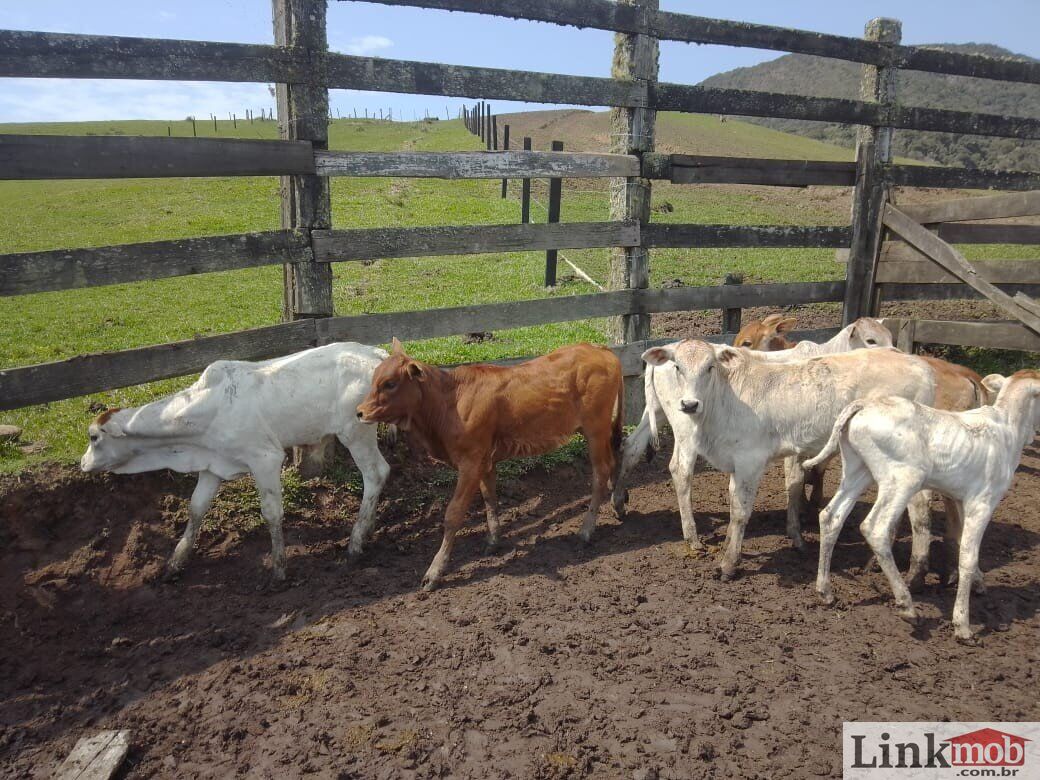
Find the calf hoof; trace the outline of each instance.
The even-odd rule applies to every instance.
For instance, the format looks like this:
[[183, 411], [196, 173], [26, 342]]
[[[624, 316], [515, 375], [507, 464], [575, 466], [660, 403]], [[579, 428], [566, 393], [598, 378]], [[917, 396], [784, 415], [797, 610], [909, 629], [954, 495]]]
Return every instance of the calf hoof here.
[[899, 617], [910, 625], [916, 627], [922, 625], [922, 620], [913, 607], [906, 609], [901, 609], [898, 613]]
[[821, 603], [827, 606], [832, 606], [835, 602], [835, 597], [829, 588], [825, 590], [817, 590], [816, 593]]
[[723, 563], [719, 565], [719, 577], [722, 582], [728, 582], [733, 580], [737, 575], [736, 567], [731, 564]]
[[802, 553], [806, 552], [807, 547], [805, 542], [801, 535], [790, 537], [791, 543], [794, 549]]
[[955, 627], [954, 632], [955, 641], [961, 644], [974, 647], [980, 646], [981, 643], [979, 639], [972, 631], [969, 627]]
[[502, 546], [500, 539], [488, 539], [485, 544], [484, 551], [484, 556], [492, 556], [501, 552]]
[[421, 585], [421, 590], [428, 593], [436, 589], [438, 582], [438, 578], [429, 575], [425, 575], [422, 580]]
[[587, 545], [591, 543], [593, 534], [593, 529], [582, 529], [578, 532], [578, 536], [583, 545]]
[[708, 554], [708, 550], [697, 538], [692, 540], [686, 540], [688, 549], [693, 556], [700, 557]]
[[863, 567], [862, 572], [865, 573], [870, 573], [877, 572], [881, 570], [877, 557], [872, 555], [870, 559]]
[[170, 565], [167, 565], [161, 577], [161, 581], [165, 583], [172, 583], [180, 580], [183, 573], [183, 567]]
[[359, 546], [350, 545], [347, 550], [346, 558], [348, 563], [353, 563], [360, 559], [363, 553], [363, 549]]
[[629, 498], [628, 490], [625, 490], [622, 496], [612, 496], [612, 509], [616, 519], [623, 521], [627, 513], [627, 505]]

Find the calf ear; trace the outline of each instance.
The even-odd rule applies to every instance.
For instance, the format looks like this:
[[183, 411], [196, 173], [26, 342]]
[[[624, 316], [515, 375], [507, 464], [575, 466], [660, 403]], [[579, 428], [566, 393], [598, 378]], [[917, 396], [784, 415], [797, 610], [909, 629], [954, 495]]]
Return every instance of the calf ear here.
[[673, 348], [664, 346], [665, 347], [655, 347], [647, 350], [642, 354], [641, 359], [646, 363], [653, 366], [659, 366], [675, 359], [675, 353]]
[[740, 351], [731, 347], [726, 346], [716, 350], [716, 358], [719, 363], [728, 368], [734, 366], [742, 359], [742, 355]]
[[1006, 377], [999, 374], [990, 374], [983, 378], [982, 381], [983, 386], [991, 393], [996, 395], [1004, 385], [1006, 381]]
[[421, 381], [425, 378], [425, 372], [423, 368], [419, 363], [412, 361], [407, 364], [406, 370], [410, 378]]
[[794, 317], [788, 317], [779, 320], [776, 325], [775, 329], [777, 333], [782, 333], [791, 331], [797, 323], [797, 319]]
[[125, 433], [119, 423], [114, 420], [110, 419], [102, 427], [103, 432], [113, 437], [125, 437]]
[[402, 344], [395, 335], [392, 339], [392, 354], [404, 354], [404, 349]]

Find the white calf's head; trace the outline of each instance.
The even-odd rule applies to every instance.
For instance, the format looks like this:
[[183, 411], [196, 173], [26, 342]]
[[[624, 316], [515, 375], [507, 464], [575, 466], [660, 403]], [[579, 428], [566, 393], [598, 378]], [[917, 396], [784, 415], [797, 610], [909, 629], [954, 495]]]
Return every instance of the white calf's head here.
[[695, 340], [685, 340], [676, 345], [652, 348], [643, 353], [642, 358], [647, 364], [675, 372], [680, 391], [678, 402], [679, 410], [690, 415], [702, 415], [711, 404], [719, 378], [734, 362], [742, 359], [740, 351], [730, 347], [722, 347], [718, 351], [709, 344]]
[[98, 416], [88, 427], [89, 445], [81, 460], [80, 465], [83, 472], [93, 472], [113, 469], [126, 462], [134, 454], [120, 425], [113, 417], [120, 409], [109, 409]]
[[883, 325], [880, 319], [864, 317], [857, 320], [850, 326], [849, 339], [851, 349], [882, 347], [893, 347], [893, 341], [890, 331]]
[[999, 374], [989, 374], [981, 380], [986, 393], [985, 405], [992, 405], [1001, 389], [1007, 381], [1007, 377]]

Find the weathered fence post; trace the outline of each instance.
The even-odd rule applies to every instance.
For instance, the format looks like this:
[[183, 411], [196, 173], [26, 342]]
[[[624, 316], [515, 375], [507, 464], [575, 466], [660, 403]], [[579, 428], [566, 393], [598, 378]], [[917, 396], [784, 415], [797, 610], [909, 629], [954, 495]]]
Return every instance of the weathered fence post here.
[[[521, 197], [521, 224], [530, 224], [531, 183], [531, 178], [525, 178], [522, 180]], [[524, 136], [523, 141], [523, 149], [526, 151], [532, 151], [532, 138]]]
[[[611, 77], [618, 80], [635, 82], [643, 86], [646, 98], [658, 76], [659, 60], [659, 43], [657, 39], [643, 34], [616, 33]], [[611, 152], [642, 157], [644, 153], [653, 152], [656, 111], [645, 107], [624, 107], [611, 109]], [[610, 219], [615, 220], [637, 220], [643, 225], [650, 220], [651, 180], [641, 177], [611, 180]], [[649, 286], [649, 252], [644, 246], [612, 249], [609, 289], [641, 289]], [[611, 320], [609, 334], [614, 343], [627, 343], [649, 339], [650, 333], [650, 316], [646, 314], [629, 314]], [[627, 416], [630, 421], [642, 411], [643, 401], [642, 381], [630, 380], [626, 382]], [[619, 0], [620, 5], [636, 6], [641, 19], [659, 10], [659, 0]]]
[[491, 150], [496, 151], [498, 150], [498, 138], [497, 115], [493, 115], [491, 118]]
[[[510, 141], [510, 124], [505, 124], [503, 128], [503, 150], [508, 152]], [[504, 200], [508, 195], [508, 178], [503, 178], [502, 182], [501, 196]]]
[[[738, 333], [741, 327], [742, 317], [742, 308], [722, 308], [722, 333], [727, 334], [734, 334]], [[743, 282], [743, 275], [730, 272], [724, 278], [723, 285], [741, 285]]]
[[915, 342], [916, 319], [905, 319], [900, 322], [895, 345], [898, 349], [908, 354], [914, 354], [916, 341]]
[[[325, 54], [327, 50], [325, 0], [272, 0], [275, 43], [292, 48], [311, 63], [308, 83], [276, 84], [280, 138], [310, 141], [315, 149], [328, 149], [328, 92], [325, 86]], [[284, 265], [283, 319], [290, 320], [331, 316], [333, 312], [331, 266], [326, 263], [302, 262]], [[283, 228], [303, 231], [309, 236], [311, 229], [328, 229], [331, 225], [331, 204], [328, 178], [315, 175], [295, 175], [281, 178], [281, 220]], [[297, 449], [295, 457], [302, 473], [307, 477], [321, 472], [333, 450], [329, 440], [314, 448]]]
[[[847, 325], [858, 318], [872, 313], [874, 306], [874, 280], [883, 231], [881, 220], [884, 204], [888, 197], [884, 166], [892, 160], [892, 127], [867, 126], [858, 128], [856, 184], [853, 201], [851, 242], [846, 274], [846, 288], [842, 321]], [[860, 99], [890, 105], [895, 102], [897, 69], [889, 66], [863, 65]], [[877, 18], [867, 23], [864, 38], [896, 47], [901, 39], [901, 23], [895, 19]]]
[[[558, 223], [560, 219], [562, 191], [562, 178], [550, 178], [549, 183], [547, 223]], [[555, 287], [557, 283], [557, 272], [558, 250], [552, 249], [546, 251], [545, 287]], [[564, 145], [562, 141], [552, 141], [551, 146], [552, 151], [559, 152], [564, 150]]]

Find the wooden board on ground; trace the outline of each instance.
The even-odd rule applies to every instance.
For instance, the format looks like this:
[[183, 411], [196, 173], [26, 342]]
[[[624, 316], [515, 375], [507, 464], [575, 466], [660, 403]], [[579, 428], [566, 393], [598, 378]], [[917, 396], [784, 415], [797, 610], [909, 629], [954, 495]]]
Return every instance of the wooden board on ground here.
[[130, 745], [130, 732], [126, 730], [110, 730], [101, 732], [93, 736], [80, 739], [68, 757], [57, 770], [54, 776], [57, 780], [107, 780], [114, 775], [127, 755]]

